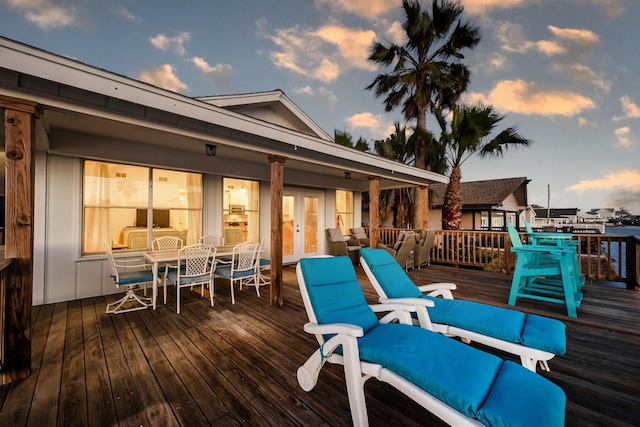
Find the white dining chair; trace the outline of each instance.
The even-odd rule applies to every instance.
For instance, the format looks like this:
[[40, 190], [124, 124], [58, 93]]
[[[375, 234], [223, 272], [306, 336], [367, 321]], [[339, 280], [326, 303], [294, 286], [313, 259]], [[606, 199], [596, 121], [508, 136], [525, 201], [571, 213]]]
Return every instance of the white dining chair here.
[[111, 314], [115, 314], [138, 310], [145, 309], [153, 305], [151, 298], [144, 297], [137, 295], [136, 290], [143, 284], [146, 291], [146, 283], [153, 283], [153, 274], [148, 264], [141, 262], [139, 258], [119, 259], [116, 263], [110, 244], [105, 243], [106, 252], [111, 271], [111, 277], [116, 287], [126, 287], [125, 295], [120, 299], [112, 303], [107, 304], [106, 309], [106, 313]]
[[258, 252], [261, 244], [254, 242], [247, 242], [239, 244], [234, 247], [231, 260], [218, 260], [214, 274], [230, 281], [232, 304], [235, 304], [234, 286], [237, 281], [240, 289], [245, 285], [249, 285], [254, 284], [258, 297], [260, 296], [258, 278]]
[[[154, 239], [152, 242], [152, 250], [156, 251], [159, 250], [174, 250], [179, 249], [183, 246], [183, 242], [180, 238], [172, 236], [164, 236]], [[166, 305], [167, 295], [167, 278], [168, 268], [175, 267], [168, 263], [158, 271], [158, 286], [163, 285], [164, 303]]]
[[[207, 245], [197, 244], [196, 245], [186, 246], [178, 251], [178, 258], [176, 268], [170, 268], [167, 275], [167, 281], [176, 286], [177, 308], [177, 314], [180, 314], [180, 309], [181, 289], [185, 287], [192, 287], [200, 285], [201, 289], [201, 296], [204, 297], [204, 289], [206, 285], [209, 289], [210, 303], [213, 308], [214, 304], [214, 291], [215, 293], [213, 271], [216, 264], [215, 258], [216, 248]], [[212, 258], [214, 262], [210, 262]]]

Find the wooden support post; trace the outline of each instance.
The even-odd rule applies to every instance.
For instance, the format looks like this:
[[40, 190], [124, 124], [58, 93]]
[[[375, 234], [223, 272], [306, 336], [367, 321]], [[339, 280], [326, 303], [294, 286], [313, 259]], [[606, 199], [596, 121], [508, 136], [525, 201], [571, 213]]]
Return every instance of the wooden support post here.
[[3, 339], [5, 353], [2, 357], [4, 364], [1, 368], [1, 376], [0, 385], [28, 377], [31, 372], [31, 310], [33, 302], [33, 240], [34, 184], [35, 171], [34, 162], [35, 134], [35, 120], [41, 113], [41, 107], [34, 102], [0, 96], [0, 108], [4, 108], [4, 116], [6, 167], [5, 188], [5, 257], [14, 259], [4, 298], [5, 304], [1, 309], [6, 321]]
[[424, 229], [429, 228], [429, 205], [428, 200], [429, 186], [419, 186], [419, 196], [421, 201], [420, 205], [422, 206], [421, 217], [421, 222], [417, 228]]
[[282, 238], [283, 226], [282, 222], [283, 214], [283, 174], [286, 157], [274, 155], [269, 155], [268, 158], [271, 165], [271, 244], [270, 295], [270, 306], [279, 307], [283, 305], [283, 301], [281, 297], [283, 258], [283, 243]]
[[377, 248], [379, 240], [379, 178], [374, 176], [369, 176], [369, 186], [370, 200], [369, 211], [370, 233], [369, 237], [370, 239], [370, 247]]

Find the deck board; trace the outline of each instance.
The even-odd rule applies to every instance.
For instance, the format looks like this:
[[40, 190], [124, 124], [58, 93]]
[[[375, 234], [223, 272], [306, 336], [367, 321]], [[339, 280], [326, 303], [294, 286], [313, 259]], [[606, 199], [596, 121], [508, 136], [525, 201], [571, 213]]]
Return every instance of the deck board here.
[[[114, 315], [105, 314], [106, 303], [116, 300], [117, 295], [33, 307], [32, 376], [0, 388], [0, 425], [80, 425], [121, 426], [158, 425], [177, 426], [214, 425], [349, 426], [351, 422], [342, 370], [336, 366], [325, 366], [315, 389], [306, 394], [296, 382], [296, 370], [316, 348], [315, 339], [302, 330], [307, 320], [292, 267], [284, 268], [283, 307], [269, 308], [268, 288], [261, 288], [263, 296], [258, 298], [253, 288], [236, 291], [237, 304], [231, 305], [228, 281], [216, 280], [215, 307], [195, 292], [183, 289], [182, 314], [175, 314], [175, 294], [170, 292], [168, 302], [157, 309]], [[562, 305], [519, 299], [516, 309], [560, 319], [567, 325], [568, 354], [550, 360], [551, 373], [540, 373], [562, 387], [568, 398], [566, 417], [567, 426], [640, 426], [640, 293], [587, 283], [577, 319], [568, 318]], [[510, 277], [497, 273], [435, 265], [408, 272], [417, 284], [446, 281], [457, 283], [456, 297], [507, 307]], [[371, 380], [365, 386], [370, 423], [374, 426], [391, 425], [444, 425], [441, 421], [386, 384]], [[377, 299], [361, 268], [356, 269], [369, 303]], [[472, 343], [475, 347], [514, 360], [510, 355]]]

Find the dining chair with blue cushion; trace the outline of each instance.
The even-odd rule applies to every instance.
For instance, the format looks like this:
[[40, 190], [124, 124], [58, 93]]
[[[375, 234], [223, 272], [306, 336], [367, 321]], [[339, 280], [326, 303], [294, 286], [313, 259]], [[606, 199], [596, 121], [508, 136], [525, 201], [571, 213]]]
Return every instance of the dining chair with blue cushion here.
[[254, 285], [258, 296], [260, 296], [259, 287], [259, 280], [258, 253], [260, 248], [260, 244], [256, 242], [247, 242], [236, 245], [233, 250], [232, 257], [230, 260], [218, 260], [214, 273], [215, 275], [223, 278], [229, 280], [232, 300], [232, 304], [235, 304], [234, 284], [238, 283], [240, 290], [245, 285]]
[[214, 304], [214, 296], [215, 290], [214, 283], [213, 270], [215, 267], [215, 257], [216, 249], [207, 245], [195, 244], [183, 248], [178, 251], [178, 258], [175, 268], [169, 268], [167, 275], [167, 280], [176, 286], [177, 306], [177, 313], [180, 314], [181, 289], [185, 287], [191, 287], [200, 285], [201, 291], [201, 296], [204, 296], [204, 290], [205, 286], [209, 288], [210, 303], [213, 308]]
[[126, 288], [125, 295], [120, 299], [112, 303], [107, 304], [106, 309], [106, 313], [115, 314], [145, 309], [153, 305], [151, 298], [139, 296], [136, 292], [141, 285], [144, 285], [145, 289], [147, 284], [153, 284], [153, 273], [149, 265], [143, 262], [138, 258], [120, 258], [116, 262], [110, 244], [105, 243], [107, 258], [110, 266], [111, 274], [110, 276], [117, 288], [123, 287]]
[[[564, 426], [566, 396], [561, 388], [547, 379], [515, 363], [508, 361], [429, 330], [413, 326], [406, 310], [422, 311], [433, 302], [421, 300], [413, 307], [403, 304], [382, 304], [371, 306], [367, 304], [351, 260], [345, 256], [300, 259], [296, 272], [301, 294], [309, 321], [304, 326], [305, 331], [315, 335], [319, 347], [297, 371], [298, 382], [303, 390], [310, 392], [317, 384], [322, 367], [327, 362], [343, 366], [349, 404], [354, 426], [368, 426], [368, 418], [364, 386], [368, 378], [375, 378], [394, 387], [450, 425], [461, 426], [493, 425], [512, 426]], [[384, 323], [378, 319], [376, 312], [392, 311], [402, 323]]]

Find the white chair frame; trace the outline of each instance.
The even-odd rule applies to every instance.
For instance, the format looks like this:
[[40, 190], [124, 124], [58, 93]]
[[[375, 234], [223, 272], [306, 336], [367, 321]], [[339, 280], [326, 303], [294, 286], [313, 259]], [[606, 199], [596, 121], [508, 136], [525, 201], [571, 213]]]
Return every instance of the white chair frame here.
[[[139, 258], [131, 259], [124, 259], [115, 260], [111, 247], [108, 243], [105, 243], [106, 252], [111, 271], [111, 276], [116, 287], [126, 287], [125, 295], [120, 299], [112, 303], [107, 304], [106, 309], [106, 313], [111, 314], [116, 314], [145, 309], [153, 305], [152, 299], [147, 297], [142, 297], [136, 294], [136, 289], [143, 284], [146, 292], [146, 284], [153, 282], [153, 275], [148, 264], [142, 262]], [[139, 280], [131, 278], [133, 272], [119, 272], [119, 268], [128, 270], [132, 269], [136, 272], [143, 268], [147, 276], [140, 274], [135, 274]], [[138, 306], [130, 308], [121, 308], [127, 303], [137, 303]], [[148, 278], [151, 273], [151, 279]], [[129, 280], [125, 279], [129, 276]]]
[[211, 306], [214, 307], [214, 300], [215, 286], [213, 274], [216, 265], [215, 254], [217, 249], [207, 245], [198, 244], [187, 246], [179, 250], [178, 255], [177, 265], [168, 269], [165, 275], [165, 279], [176, 285], [177, 314], [180, 314], [180, 289], [186, 287], [201, 286], [201, 296], [204, 297], [204, 286], [208, 285], [209, 289], [210, 301]]

